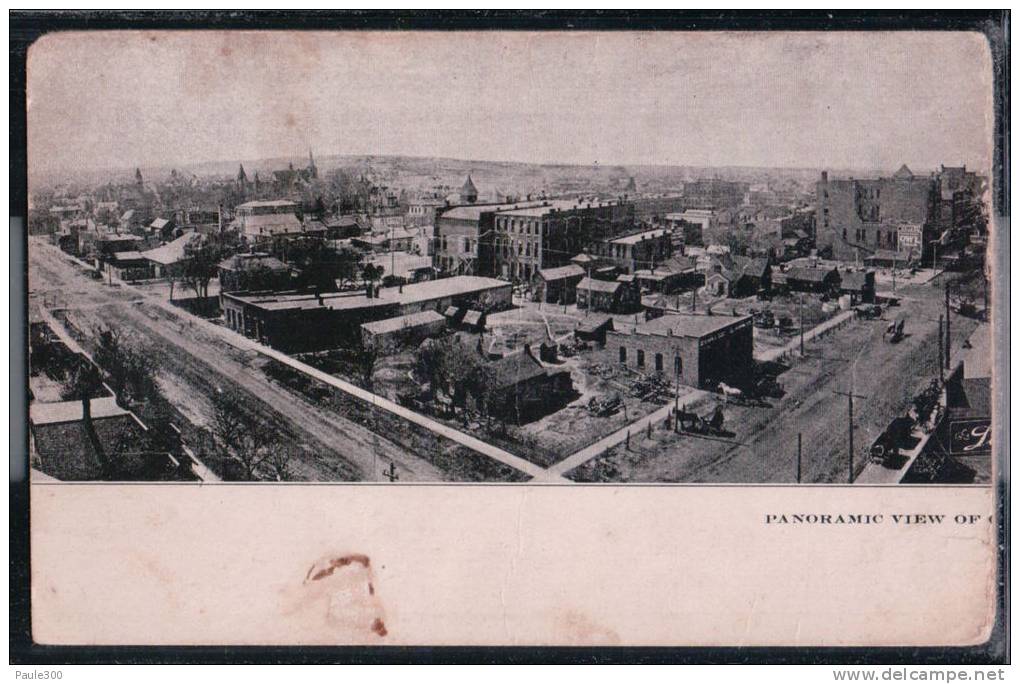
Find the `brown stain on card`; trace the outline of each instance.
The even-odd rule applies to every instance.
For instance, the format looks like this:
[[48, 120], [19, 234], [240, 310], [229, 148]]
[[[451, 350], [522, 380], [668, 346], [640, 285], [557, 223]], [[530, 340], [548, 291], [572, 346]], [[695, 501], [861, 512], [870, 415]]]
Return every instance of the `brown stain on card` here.
[[313, 562], [305, 572], [299, 584], [287, 586], [283, 589], [281, 612], [293, 628], [307, 635], [306, 639], [313, 643], [376, 643], [389, 634], [382, 605], [377, 591], [371, 559], [367, 555], [359, 553], [328, 554]]

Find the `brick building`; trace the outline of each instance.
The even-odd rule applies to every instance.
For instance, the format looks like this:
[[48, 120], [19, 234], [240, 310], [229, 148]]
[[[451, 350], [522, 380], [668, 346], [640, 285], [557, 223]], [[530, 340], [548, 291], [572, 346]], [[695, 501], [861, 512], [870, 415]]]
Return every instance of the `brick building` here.
[[683, 384], [696, 387], [711, 388], [721, 382], [741, 384], [750, 377], [753, 366], [753, 325], [751, 316], [736, 317], [683, 314], [671, 314], [650, 320], [636, 327], [633, 332], [612, 330], [607, 332], [605, 351], [611, 361], [625, 365], [647, 374], [660, 373]]
[[594, 241], [614, 237], [627, 230], [633, 223], [634, 209], [632, 204], [621, 201], [552, 200], [531, 207], [501, 210], [495, 217], [491, 275], [512, 279], [530, 280], [539, 270], [568, 264], [572, 258]]
[[624, 273], [631, 273], [643, 269], [652, 269], [672, 255], [672, 243], [670, 231], [658, 229], [607, 239], [597, 240], [590, 245], [590, 253], [602, 258], [615, 265]]
[[[900, 225], [920, 226], [922, 254], [913, 254], [913, 259], [921, 259], [935, 237], [939, 219], [939, 181], [934, 177], [917, 177], [904, 165], [892, 177], [873, 179], [830, 179], [827, 172], [822, 172], [821, 179], [816, 186], [817, 214], [817, 246], [821, 254], [829, 253], [835, 259], [847, 261], [862, 261], [879, 251], [896, 253], [900, 248]], [[908, 254], [904, 253], [897, 258], [904, 262], [908, 260]]]
[[493, 271], [492, 257], [493, 223], [497, 212], [526, 207], [541, 206], [542, 202], [476, 204], [436, 209], [433, 263], [436, 269], [444, 273], [460, 275], [491, 275]]

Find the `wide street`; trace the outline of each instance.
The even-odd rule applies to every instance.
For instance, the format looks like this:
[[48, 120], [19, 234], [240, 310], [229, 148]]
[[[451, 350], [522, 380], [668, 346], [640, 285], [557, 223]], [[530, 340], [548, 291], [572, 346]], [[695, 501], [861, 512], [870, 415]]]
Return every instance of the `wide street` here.
[[[724, 405], [726, 437], [677, 435], [666, 429], [654, 430], [650, 440], [644, 432], [636, 431], [629, 450], [619, 448], [566, 476], [579, 481], [678, 482], [796, 482], [798, 432], [802, 441], [802, 482], [846, 483], [849, 478], [849, 405], [845, 393], [851, 388], [856, 396], [854, 404], [855, 473], [860, 471], [867, 448], [894, 418], [908, 412], [912, 398], [938, 374], [938, 318], [944, 311], [944, 291], [939, 283], [898, 288], [901, 306], [887, 309], [880, 320], [855, 320], [807, 343], [805, 357], [791, 356], [789, 368], [778, 377], [786, 392], [782, 398], [768, 400], [769, 406]], [[953, 350], [957, 349], [976, 327], [976, 321], [953, 314], [951, 329]], [[883, 340], [883, 331], [891, 320], [904, 316], [906, 337], [895, 345]], [[687, 408], [706, 415], [723, 398], [712, 395]]]
[[77, 329], [92, 331], [101, 326], [118, 331], [155, 362], [162, 387], [192, 429], [204, 426], [211, 416], [210, 396], [220, 388], [244, 398], [244, 406], [278, 429], [282, 441], [302, 447], [302, 457], [291, 463], [294, 479], [320, 481], [357, 480], [385, 481], [383, 471], [392, 461], [401, 481], [441, 480], [444, 476], [430, 464], [360, 425], [320, 408], [253, 369], [254, 354], [229, 346], [182, 312], [178, 316], [127, 288], [88, 278], [78, 264], [52, 246], [33, 238], [29, 244], [29, 320], [40, 321], [39, 306], [60, 310]]

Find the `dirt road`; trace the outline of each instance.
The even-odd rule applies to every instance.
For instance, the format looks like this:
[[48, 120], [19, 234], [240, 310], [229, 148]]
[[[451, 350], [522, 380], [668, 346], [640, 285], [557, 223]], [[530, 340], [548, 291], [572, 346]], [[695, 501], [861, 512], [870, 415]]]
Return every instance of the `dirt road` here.
[[40, 305], [58, 310], [71, 326], [89, 334], [102, 327], [121, 331], [154, 360], [161, 377], [161, 385], [177, 394], [175, 402], [185, 402], [180, 413], [196, 422], [207, 410], [208, 400], [219, 388], [242, 396], [247, 409], [276, 428], [283, 440], [303, 447], [303, 457], [291, 464], [295, 479], [317, 481], [384, 480], [383, 469], [393, 462], [401, 481], [442, 480], [444, 475], [433, 466], [357, 424], [323, 410], [256, 371], [255, 356], [224, 344], [182, 316], [178, 317], [131, 292], [86, 277], [80, 267], [54, 247], [33, 239], [30, 244], [29, 275], [30, 319], [37, 320]]
[[[840, 394], [850, 388], [863, 398], [855, 399], [854, 412], [855, 472], [861, 469], [866, 450], [894, 417], [907, 413], [913, 396], [938, 374], [938, 317], [943, 311], [942, 289], [927, 284], [902, 289], [903, 304], [887, 313], [885, 319], [906, 316], [906, 338], [894, 345], [884, 341], [882, 333], [889, 320], [857, 321], [808, 344], [806, 358], [793, 360], [792, 366], [778, 378], [785, 385], [786, 395], [769, 406], [725, 406], [726, 429], [733, 433], [724, 438], [678, 435], [668, 430], [656, 430], [650, 439], [645, 434], [632, 441], [631, 450], [617, 450], [567, 475], [579, 481], [684, 482], [796, 482], [797, 433], [803, 435], [802, 482], [848, 482], [849, 473], [847, 397]], [[976, 321], [954, 315], [951, 328], [954, 350], [974, 331]], [[714, 397], [693, 408], [705, 414], [722, 399]]]

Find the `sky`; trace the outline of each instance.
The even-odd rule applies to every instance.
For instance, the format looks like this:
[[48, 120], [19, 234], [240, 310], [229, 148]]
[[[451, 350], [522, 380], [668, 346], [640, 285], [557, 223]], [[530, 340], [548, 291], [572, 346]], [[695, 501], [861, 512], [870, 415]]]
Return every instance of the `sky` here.
[[345, 154], [387, 154], [538, 163], [889, 169], [906, 163], [916, 170], [966, 163], [969, 168], [988, 169], [992, 153], [992, 67], [987, 45], [981, 34], [940, 32], [805, 33], [533, 32], [123, 32], [51, 33], [32, 46], [28, 62], [28, 136], [30, 173], [176, 165], [285, 156]]

